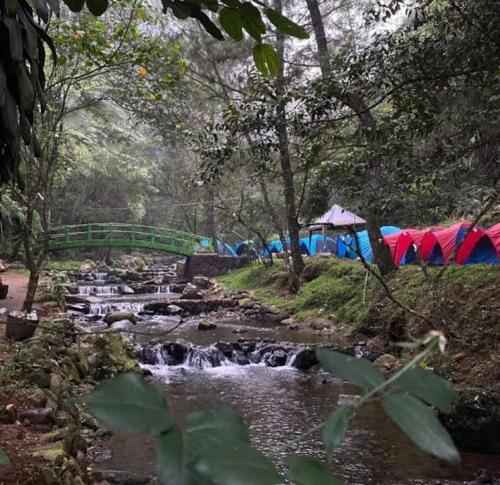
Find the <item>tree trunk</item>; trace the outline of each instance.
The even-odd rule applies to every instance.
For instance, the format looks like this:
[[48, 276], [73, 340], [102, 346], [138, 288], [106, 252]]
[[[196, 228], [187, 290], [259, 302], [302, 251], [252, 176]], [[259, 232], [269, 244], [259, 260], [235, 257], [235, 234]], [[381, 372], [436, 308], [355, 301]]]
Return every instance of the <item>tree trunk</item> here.
[[213, 185], [206, 185], [206, 204], [205, 208], [206, 226], [207, 234], [212, 240], [212, 246], [215, 253], [218, 253], [216, 224], [215, 220], [214, 201], [215, 193]]
[[[300, 226], [298, 222], [297, 213], [293, 172], [291, 162], [285, 105], [285, 101], [283, 96], [284, 86], [284, 35], [280, 32], [276, 31], [277, 51], [280, 67], [276, 85], [279, 98], [277, 106], [277, 129], [279, 145], [279, 155], [284, 191], [285, 207], [288, 231], [290, 240], [290, 250], [291, 254], [293, 271], [296, 275], [300, 275], [305, 267], [300, 248]], [[274, 7], [278, 12], [282, 12], [282, 0], [274, 0]]]
[[37, 289], [40, 275], [38, 270], [34, 269], [30, 269], [30, 272], [27, 292], [23, 305], [22, 310], [28, 313], [32, 310]]
[[259, 184], [263, 196], [264, 202], [269, 212], [274, 227], [277, 232], [284, 251], [287, 252], [286, 244], [286, 240], [284, 232], [279, 220], [278, 215], [274, 207], [270, 201], [268, 192], [264, 182], [260, 180]]
[[[366, 102], [359, 96], [344, 90], [336, 84], [334, 80], [329, 80], [328, 90], [329, 94], [345, 104], [354, 111], [358, 118], [364, 136], [372, 148], [373, 155], [366, 179], [370, 185], [376, 185], [379, 179], [380, 163], [376, 122]], [[382, 274], [387, 274], [395, 269], [389, 249], [383, 242], [380, 235], [380, 220], [377, 207], [378, 202], [377, 199], [368, 204], [368, 231], [373, 250], [374, 260]], [[318, 57], [323, 79], [327, 80], [330, 76], [330, 67], [328, 47], [323, 21], [317, 0], [306, 0], [317, 45]], [[378, 187], [374, 187], [374, 193], [378, 194]]]

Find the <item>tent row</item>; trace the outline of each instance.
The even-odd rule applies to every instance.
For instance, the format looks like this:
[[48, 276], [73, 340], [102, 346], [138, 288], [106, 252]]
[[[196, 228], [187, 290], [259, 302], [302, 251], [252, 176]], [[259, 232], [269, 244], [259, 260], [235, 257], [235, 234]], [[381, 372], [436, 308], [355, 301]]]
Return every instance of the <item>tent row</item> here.
[[393, 234], [384, 236], [384, 241], [390, 249], [393, 261], [397, 266], [415, 262], [419, 259], [430, 264], [447, 264], [452, 262], [458, 264], [468, 264], [481, 263], [498, 264], [500, 260], [500, 224], [495, 225], [488, 229], [480, 227], [472, 227], [470, 222], [456, 223], [448, 228], [434, 227], [420, 230], [416, 229], [405, 229]]
[[[382, 239], [389, 248], [394, 264], [398, 266], [414, 263], [419, 259], [433, 265], [441, 265], [453, 262], [460, 265], [477, 263], [496, 264], [500, 263], [500, 223], [488, 229], [480, 227], [471, 227], [471, 223], [464, 222], [456, 224], [446, 228], [438, 227], [432, 227], [424, 229], [403, 229], [393, 226], [382, 226], [381, 231]], [[300, 239], [301, 252], [305, 255], [313, 256], [320, 253], [332, 253], [340, 258], [357, 259], [360, 252], [368, 263], [373, 261], [373, 252], [367, 230], [356, 231], [356, 236], [349, 234], [343, 234], [331, 237], [323, 235], [312, 235]], [[228, 255], [257, 254], [252, 241], [243, 241], [229, 251], [227, 244], [221, 245], [221, 254]], [[280, 240], [276, 239], [269, 242], [266, 248], [260, 252], [261, 257], [272, 253], [278, 254], [283, 252], [283, 246]], [[289, 238], [284, 242], [289, 246]]]

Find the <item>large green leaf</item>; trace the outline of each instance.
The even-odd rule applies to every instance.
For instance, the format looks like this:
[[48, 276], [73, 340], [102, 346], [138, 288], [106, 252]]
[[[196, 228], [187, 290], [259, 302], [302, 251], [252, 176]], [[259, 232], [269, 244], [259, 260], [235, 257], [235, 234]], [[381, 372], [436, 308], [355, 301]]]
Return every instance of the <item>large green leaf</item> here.
[[405, 372], [397, 379], [396, 384], [402, 391], [406, 391], [424, 401], [438, 408], [445, 413], [451, 412], [453, 403], [456, 397], [456, 394], [451, 383], [435, 374], [420, 367], [414, 367]]
[[316, 355], [322, 367], [331, 372], [336, 376], [344, 380], [352, 383], [368, 391], [372, 390], [376, 387], [380, 385], [385, 381], [384, 377], [376, 367], [366, 359], [360, 359], [337, 352], [330, 351], [320, 348], [316, 348]]
[[325, 467], [320, 463], [306, 456], [290, 455], [286, 458], [285, 463], [289, 469], [289, 475], [295, 485], [341, 485], [341, 482], [334, 476], [332, 472]]
[[460, 461], [459, 453], [445, 428], [440, 423], [432, 409], [414, 397], [407, 394], [398, 393], [384, 397], [383, 406], [386, 412], [391, 418], [410, 438], [414, 443], [424, 450], [439, 458], [451, 463], [455, 464]]
[[239, 41], [243, 39], [242, 23], [239, 12], [235, 9], [225, 7], [221, 10], [220, 15], [220, 22], [222, 26], [232, 39]]
[[277, 75], [279, 72], [279, 59], [274, 49], [271, 45], [267, 44], [258, 44], [253, 48], [253, 53], [254, 61], [258, 70], [265, 76], [273, 75]]
[[110, 426], [127, 431], [133, 431], [159, 435], [172, 427], [172, 422], [164, 396], [152, 385], [146, 382], [143, 378], [136, 374], [122, 374], [105, 381], [97, 386], [84, 400], [89, 406], [95, 416]]
[[243, 444], [227, 445], [219, 448], [211, 447], [204, 449], [199, 459], [196, 464], [196, 469], [203, 475], [210, 476], [218, 485], [275, 485], [281, 482], [280, 477], [271, 461], [261, 453], [247, 445]]
[[162, 483], [180, 483], [184, 474], [184, 442], [183, 433], [176, 428], [174, 428], [160, 435], [157, 442], [157, 470]]
[[10, 461], [8, 457], [3, 451], [4, 450], [0, 449], [0, 465], [9, 465], [10, 463]]
[[86, 4], [88, 9], [93, 15], [97, 16], [101, 16], [107, 9], [109, 5], [108, 0], [86, 0]]
[[268, 18], [271, 22], [279, 31], [290, 35], [298, 38], [305, 39], [309, 38], [309, 34], [307, 33], [305, 29], [281, 14], [277, 10], [270, 8], [266, 9], [266, 14]]
[[254, 39], [260, 42], [262, 33], [263, 35], [266, 31], [266, 28], [261, 16], [259, 9], [249, 2], [242, 3], [240, 10], [240, 15], [243, 27]]
[[64, 0], [64, 2], [72, 12], [80, 12], [83, 8], [85, 4], [85, 0]]
[[330, 460], [333, 452], [342, 442], [346, 433], [348, 428], [349, 418], [352, 412], [352, 406], [341, 406], [331, 414], [323, 429], [323, 439], [328, 459]]

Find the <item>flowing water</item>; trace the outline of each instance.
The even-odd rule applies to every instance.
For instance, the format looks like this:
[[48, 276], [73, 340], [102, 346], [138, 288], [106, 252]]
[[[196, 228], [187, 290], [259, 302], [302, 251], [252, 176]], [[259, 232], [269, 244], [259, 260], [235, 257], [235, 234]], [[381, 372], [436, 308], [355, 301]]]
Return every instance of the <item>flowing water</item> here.
[[[296, 368], [304, 344], [325, 340], [324, 336], [291, 330], [264, 322], [250, 322], [229, 311], [208, 317], [216, 320], [217, 328], [207, 331], [197, 330], [199, 319], [188, 320], [178, 327], [179, 317], [143, 314], [146, 302], [170, 299], [173, 304], [178, 296], [169, 292], [165, 284], [165, 291], [138, 295], [122, 295], [81, 290], [83, 295], [90, 294], [91, 314], [81, 319], [81, 324], [94, 328], [105, 326], [100, 319], [108, 312], [123, 309], [134, 312], [138, 318], [137, 329], [156, 332], [175, 327], [175, 331], [161, 338], [139, 336], [136, 341], [142, 367], [152, 372], [152, 381], [165, 392], [174, 418], [180, 422], [193, 410], [220, 404], [229, 406], [241, 413], [250, 427], [253, 444], [272, 458], [280, 469], [283, 457], [290, 452], [325, 459], [320, 435], [310, 436], [294, 445], [286, 445], [289, 441], [327, 418], [335, 407], [357, 394], [358, 390], [326, 373], [313, 370], [304, 372]], [[464, 453], [462, 470], [452, 469], [423, 453], [407, 439], [385, 415], [378, 404], [374, 403], [363, 408], [351, 424], [344, 443], [334, 456], [332, 467], [345, 484], [371, 485], [376, 484], [406, 485], [413, 484], [461, 484], [482, 467], [500, 473], [498, 458]], [[102, 445], [112, 448], [112, 458], [98, 466], [102, 468], [154, 473], [155, 453], [154, 441], [147, 437], [125, 433], [115, 433]], [[94, 280], [88, 280], [88, 288], [95, 288]], [[166, 342], [179, 344], [165, 346]]]

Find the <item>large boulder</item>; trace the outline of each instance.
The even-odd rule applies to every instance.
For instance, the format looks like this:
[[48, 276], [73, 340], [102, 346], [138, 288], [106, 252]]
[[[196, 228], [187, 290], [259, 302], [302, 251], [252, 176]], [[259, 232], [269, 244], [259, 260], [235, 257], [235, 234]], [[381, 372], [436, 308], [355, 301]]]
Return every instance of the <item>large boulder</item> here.
[[163, 350], [168, 356], [168, 365], [179, 365], [183, 363], [187, 355], [188, 349], [185, 345], [179, 343], [171, 342], [173, 343], [168, 343], [163, 346]]
[[203, 276], [195, 276], [193, 279], [193, 284], [200, 289], [209, 289], [211, 285], [210, 281], [207, 277]]
[[188, 283], [184, 289], [182, 293], [182, 298], [187, 299], [202, 299], [203, 295], [201, 291], [194, 285], [190, 283]]
[[108, 324], [108, 326], [110, 326], [114, 323], [123, 320], [127, 320], [131, 322], [134, 326], [137, 322], [135, 315], [131, 312], [127, 311], [118, 311], [116, 312], [109, 313], [104, 317], [104, 322]]
[[298, 351], [295, 358], [294, 365], [297, 369], [305, 371], [318, 364], [319, 363], [316, 357], [314, 349], [310, 348], [303, 348]]
[[212, 330], [218, 327], [217, 326], [215, 323], [208, 320], [201, 320], [198, 325], [198, 330], [202, 330], [203, 331], [208, 330]]
[[49, 407], [44, 408], [37, 408], [31, 409], [24, 411], [19, 414], [19, 420], [22, 422], [26, 422], [30, 424], [37, 425], [43, 425], [50, 424], [54, 422], [54, 411]]

